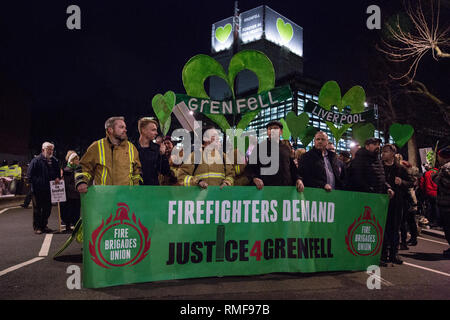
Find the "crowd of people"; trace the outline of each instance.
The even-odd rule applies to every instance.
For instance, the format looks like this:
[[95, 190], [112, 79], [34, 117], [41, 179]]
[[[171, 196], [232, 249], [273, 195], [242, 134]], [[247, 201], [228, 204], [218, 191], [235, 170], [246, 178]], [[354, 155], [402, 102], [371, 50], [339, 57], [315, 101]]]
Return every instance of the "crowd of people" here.
[[[308, 151], [302, 149], [294, 150], [288, 140], [280, 140], [284, 126], [278, 121], [271, 121], [267, 126], [267, 137], [249, 154], [244, 154], [235, 148], [233, 161], [227, 161], [227, 154], [223, 152], [218, 129], [205, 128], [202, 150], [183, 150], [177, 154], [173, 153], [174, 143], [170, 137], [158, 136], [158, 121], [148, 117], [141, 118], [138, 123], [139, 139], [134, 144], [128, 140], [126, 123], [123, 117], [111, 117], [105, 123], [106, 136], [92, 143], [81, 158], [73, 151], [68, 152], [63, 170], [59, 167], [57, 159], [52, 155], [54, 146], [44, 142], [41, 155], [31, 161], [27, 175], [33, 188], [34, 228], [36, 233], [48, 232], [47, 222], [51, 207], [49, 181], [64, 179], [68, 200], [62, 207], [64, 221], [69, 228], [80, 216], [80, 193], [87, 193], [89, 185], [151, 185], [196, 186], [205, 189], [209, 186], [256, 186], [257, 190], [269, 186], [295, 186], [298, 192], [303, 192], [305, 187], [321, 188], [329, 192], [340, 190], [386, 194], [390, 198], [380, 264], [392, 263], [401, 264], [402, 260], [398, 257], [398, 250], [417, 245], [418, 228], [428, 219], [431, 224], [442, 226], [450, 244], [450, 145], [441, 146], [438, 151], [436, 167], [422, 174], [399, 155], [395, 144], [382, 144], [381, 139], [373, 138], [367, 139], [364, 145], [338, 154], [325, 132], [319, 131], [315, 135], [312, 148]], [[256, 153], [261, 147], [270, 155], [278, 150], [278, 167], [271, 173], [272, 165]], [[190, 162], [179, 162], [177, 157], [181, 157], [188, 151]], [[196, 151], [203, 153], [201, 163], [194, 161]], [[445, 257], [450, 257], [450, 248], [443, 252]], [[427, 216], [418, 220], [419, 215]]]

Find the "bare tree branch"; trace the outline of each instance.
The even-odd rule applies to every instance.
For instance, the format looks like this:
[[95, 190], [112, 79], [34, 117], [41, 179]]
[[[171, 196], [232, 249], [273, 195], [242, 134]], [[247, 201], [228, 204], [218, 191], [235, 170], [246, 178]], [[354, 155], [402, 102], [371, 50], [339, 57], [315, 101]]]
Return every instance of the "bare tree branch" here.
[[[389, 75], [396, 80], [408, 80], [405, 84], [411, 83], [414, 79], [420, 62], [422, 58], [430, 50], [435, 61], [439, 58], [450, 58], [450, 54], [441, 50], [450, 46], [450, 39], [449, 35], [450, 26], [448, 26], [442, 31], [440, 31], [439, 21], [440, 13], [440, 0], [428, 0], [430, 4], [430, 17], [427, 19], [422, 8], [422, 0], [415, 1], [413, 0], [407, 0], [404, 5], [406, 13], [412, 23], [415, 32], [411, 33], [403, 29], [400, 23], [399, 15], [394, 25], [385, 24], [393, 40], [382, 40], [383, 48], [377, 45], [377, 49], [381, 52], [384, 53], [388, 60], [398, 63], [408, 63], [407, 71], [403, 74], [399, 76]], [[437, 10], [436, 7], [435, 2], [437, 2]], [[415, 2], [417, 5], [413, 8]]]

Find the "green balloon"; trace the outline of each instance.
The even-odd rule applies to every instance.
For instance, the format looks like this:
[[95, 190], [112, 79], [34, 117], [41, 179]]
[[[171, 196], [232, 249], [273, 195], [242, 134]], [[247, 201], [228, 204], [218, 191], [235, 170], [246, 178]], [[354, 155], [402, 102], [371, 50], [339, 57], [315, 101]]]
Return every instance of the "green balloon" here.
[[358, 124], [354, 125], [352, 129], [353, 131], [353, 138], [358, 142], [360, 146], [363, 146], [366, 140], [372, 137], [374, 137], [375, 127], [372, 123], [368, 123], [364, 124]]
[[174, 92], [170, 91], [169, 91], [164, 94], [165, 95], [159, 94], [155, 95], [152, 100], [152, 106], [155, 113], [160, 123], [165, 124], [168, 120], [169, 119], [176, 101], [176, 96]]
[[404, 125], [397, 123], [393, 123], [389, 128], [389, 132], [395, 143], [398, 147], [402, 148], [410, 139], [414, 133], [414, 129], [411, 125], [405, 124]]

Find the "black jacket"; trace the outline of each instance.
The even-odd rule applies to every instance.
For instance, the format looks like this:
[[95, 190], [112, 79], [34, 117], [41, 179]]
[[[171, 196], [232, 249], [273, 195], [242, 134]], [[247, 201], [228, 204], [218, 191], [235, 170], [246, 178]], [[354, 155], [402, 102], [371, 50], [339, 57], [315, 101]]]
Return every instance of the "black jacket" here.
[[61, 178], [59, 165], [58, 160], [53, 156], [50, 161], [50, 165], [45, 157], [41, 153], [40, 155], [32, 159], [28, 168], [27, 175], [32, 187], [32, 192], [46, 192], [50, 193], [50, 181], [54, 180], [57, 178]]
[[[254, 178], [259, 178], [263, 181], [265, 186], [291, 186], [295, 185], [297, 179], [299, 179], [298, 173], [294, 162], [290, 155], [292, 150], [286, 145], [280, 142], [279, 145], [279, 168], [275, 175], [261, 175], [261, 168], [269, 168], [272, 164], [262, 164], [259, 155], [259, 150], [262, 146], [266, 148], [268, 157], [270, 157], [272, 152], [271, 149], [271, 143], [267, 139], [258, 144], [258, 148], [255, 148], [250, 158], [250, 162], [245, 169], [245, 173], [252, 183]], [[257, 163], [251, 164], [253, 157], [257, 158]]]
[[[322, 188], [327, 184], [327, 180], [325, 166], [325, 161], [321, 150], [314, 147], [304, 154], [300, 159], [298, 171], [300, 177], [304, 183], [305, 187]], [[335, 153], [327, 150], [329, 160], [332, 168], [335, 179], [335, 189], [342, 189], [343, 185], [341, 178], [341, 170], [339, 167], [338, 160]]]
[[80, 199], [80, 195], [75, 186], [75, 180], [74, 175], [75, 171], [73, 168], [67, 167], [63, 169], [63, 176], [65, 185], [66, 197], [68, 199]]
[[348, 177], [348, 185], [347, 190], [372, 193], [387, 193], [387, 189], [391, 187], [386, 181], [383, 165], [377, 153], [372, 153], [363, 147], [357, 151], [355, 157], [351, 163], [347, 173]]
[[160, 154], [160, 149], [159, 145], [152, 142], [150, 142], [149, 147], [141, 147], [139, 143], [136, 144], [142, 168], [143, 184], [146, 185], [159, 185], [158, 174], [169, 175], [170, 173], [170, 168], [168, 160], [166, 156]]

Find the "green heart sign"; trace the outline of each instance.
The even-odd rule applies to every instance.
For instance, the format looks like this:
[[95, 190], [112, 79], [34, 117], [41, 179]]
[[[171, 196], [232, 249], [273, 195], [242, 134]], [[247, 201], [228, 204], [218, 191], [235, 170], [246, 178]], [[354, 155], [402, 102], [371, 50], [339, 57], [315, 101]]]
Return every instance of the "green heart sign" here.
[[[327, 81], [322, 87], [319, 94], [318, 104], [326, 110], [331, 110], [334, 105], [340, 113], [346, 106], [350, 107], [350, 113], [352, 114], [364, 112], [364, 105], [366, 98], [364, 89], [360, 86], [353, 86], [341, 99], [341, 91], [339, 86], [336, 81]], [[353, 124], [346, 124], [340, 127], [336, 127], [333, 123], [327, 121], [326, 123], [336, 140], [336, 144], [340, 140], [342, 136]]]
[[399, 148], [402, 148], [410, 139], [414, 133], [414, 129], [411, 125], [405, 124], [404, 125], [397, 123], [393, 123], [389, 128], [389, 132], [395, 143]]
[[293, 29], [291, 24], [289, 23], [285, 23], [282, 18], [278, 18], [276, 22], [276, 26], [281, 38], [284, 43], [288, 43], [292, 39], [293, 35]]
[[352, 128], [353, 130], [353, 138], [358, 142], [360, 146], [364, 146], [365, 141], [370, 138], [374, 137], [375, 127], [372, 123], [367, 123], [365, 124], [357, 124]]
[[[226, 73], [221, 64], [209, 56], [200, 54], [195, 56], [188, 61], [183, 68], [182, 75], [183, 84], [187, 94], [194, 97], [210, 99], [204, 88], [204, 83], [206, 79], [212, 76], [216, 76], [222, 79], [229, 85], [234, 99], [235, 97], [234, 83], [237, 74], [245, 69], [252, 71], [257, 77], [259, 82], [258, 93], [273, 89], [275, 85], [275, 73], [273, 65], [269, 58], [261, 52], [254, 50], [243, 50], [232, 57], [228, 69], [228, 74]], [[224, 132], [231, 127], [224, 115], [208, 114], [206, 116], [215, 122]], [[236, 127], [238, 129], [245, 129], [248, 125], [256, 116], [261, 110], [256, 110], [244, 114]]]
[[[309, 117], [307, 113], [303, 113], [298, 116], [292, 111], [286, 115], [286, 122], [289, 129], [291, 133], [290, 135], [295, 139], [299, 138], [304, 146], [307, 146], [313, 139], [317, 131], [317, 129], [311, 126], [308, 126], [309, 121]], [[284, 129], [283, 134], [284, 136]]]
[[232, 29], [232, 25], [229, 23], [222, 27], [218, 27], [215, 32], [215, 36], [218, 41], [222, 43], [226, 42], [226, 41], [231, 33]]
[[152, 106], [155, 113], [160, 123], [162, 130], [167, 128], [167, 132], [170, 125], [170, 116], [175, 105], [176, 99], [176, 94], [172, 91], [167, 91], [164, 95], [160, 94], [155, 95], [152, 100]]
[[314, 138], [315, 135], [318, 130], [312, 126], [308, 126], [305, 130], [305, 131], [301, 133], [300, 137], [299, 137], [302, 143], [305, 147], [310, 144], [310, 143]]
[[303, 113], [298, 116], [292, 111], [290, 111], [286, 116], [286, 123], [287, 123], [293, 139], [295, 139], [299, 138], [301, 134], [305, 131], [307, 126], [309, 122], [309, 116], [305, 113]]

